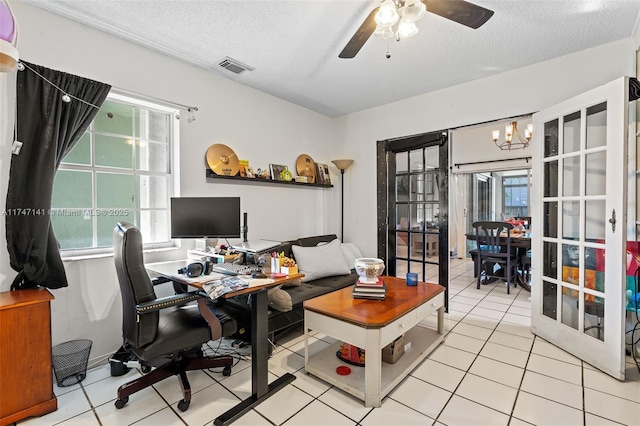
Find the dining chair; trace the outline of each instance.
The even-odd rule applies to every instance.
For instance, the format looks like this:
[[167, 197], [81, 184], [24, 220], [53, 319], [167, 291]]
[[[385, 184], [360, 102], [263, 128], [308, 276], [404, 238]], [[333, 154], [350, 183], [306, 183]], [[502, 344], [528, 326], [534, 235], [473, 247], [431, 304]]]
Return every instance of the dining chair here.
[[518, 272], [517, 268], [519, 259], [516, 250], [511, 245], [511, 233], [514, 227], [510, 223], [495, 221], [479, 221], [472, 224], [476, 234], [477, 266], [477, 288], [479, 289], [482, 283], [487, 284], [496, 280], [504, 280], [507, 284], [507, 293], [510, 294], [510, 284], [517, 286], [518, 280]]

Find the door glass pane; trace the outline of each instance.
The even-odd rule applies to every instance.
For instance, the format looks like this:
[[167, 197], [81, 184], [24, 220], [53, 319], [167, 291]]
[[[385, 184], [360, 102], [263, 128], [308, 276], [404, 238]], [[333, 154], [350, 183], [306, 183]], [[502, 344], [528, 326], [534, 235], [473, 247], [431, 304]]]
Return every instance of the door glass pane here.
[[558, 155], [558, 132], [559, 126], [558, 121], [559, 120], [555, 119], [544, 124], [544, 157], [549, 157], [553, 156]]
[[579, 285], [580, 276], [579, 259], [580, 250], [578, 245], [564, 244], [562, 246], [563, 251], [562, 253], [563, 273], [562, 280], [570, 284]]
[[133, 160], [132, 153], [134, 142], [132, 138], [122, 137], [116, 137], [100, 135], [95, 135], [95, 162], [97, 166], [117, 167], [131, 169]]
[[544, 202], [544, 222], [543, 235], [546, 237], [557, 238], [558, 218], [558, 202]]
[[96, 173], [97, 197], [97, 207], [109, 209], [124, 208], [134, 208], [134, 176], [130, 175], [107, 173]]
[[580, 112], [576, 112], [571, 114], [564, 117], [563, 136], [563, 153], [569, 153], [577, 151], [580, 149], [580, 127], [581, 123]]
[[[420, 171], [424, 170], [424, 166], [423, 151], [422, 149], [416, 150], [409, 151], [409, 154], [411, 171]], [[437, 154], [435, 160], [437, 165]]]
[[566, 287], [562, 286], [562, 301], [561, 310], [562, 314], [561, 318], [561, 322], [566, 325], [578, 331], [578, 320], [579, 316], [578, 311], [578, 291], [570, 289]]
[[558, 197], [558, 161], [551, 161], [544, 163], [544, 197]]
[[553, 278], [557, 278], [557, 244], [550, 242], [543, 242], [543, 275], [547, 277]]
[[553, 283], [543, 280], [543, 306], [542, 310], [542, 314], [553, 319], [557, 319], [557, 285]]
[[561, 205], [563, 206], [562, 213], [562, 238], [566, 239], [579, 240], [580, 222], [580, 208], [579, 201], [566, 201]]
[[91, 165], [91, 155], [90, 132], [85, 132], [80, 139], [68, 154], [64, 158], [62, 162], [64, 164], [76, 164]]
[[585, 190], [587, 195], [604, 195], [606, 192], [606, 152], [602, 151], [603, 152], [592, 153], [586, 155], [586, 161], [585, 178], [586, 186]]
[[396, 173], [404, 172], [408, 171], [408, 152], [400, 152], [395, 155], [396, 161]]
[[573, 157], [569, 157], [564, 159], [563, 164], [563, 196], [572, 196], [579, 195], [580, 185], [580, 156], [575, 156]]
[[584, 298], [584, 333], [600, 340], [604, 342], [604, 329], [605, 319], [604, 313], [605, 311], [604, 298], [598, 297], [585, 293]]
[[585, 270], [584, 268], [585, 282], [584, 286], [589, 289], [596, 290], [600, 292], [605, 292], [604, 269], [604, 250], [591, 247], [585, 247], [584, 251], [585, 253], [584, 258]]
[[606, 202], [603, 200], [587, 200], [585, 203], [585, 223], [584, 227], [585, 235], [585, 241], [592, 242], [604, 242], [606, 229], [604, 228], [608, 223], [605, 217]]
[[133, 129], [133, 113], [134, 107], [117, 102], [107, 100], [102, 105], [99, 112], [94, 119], [94, 125], [95, 131], [100, 132], [122, 135], [132, 135]]
[[586, 148], [592, 148], [606, 145], [606, 111], [607, 105], [606, 102], [587, 108], [586, 126], [587, 124], [586, 133]]

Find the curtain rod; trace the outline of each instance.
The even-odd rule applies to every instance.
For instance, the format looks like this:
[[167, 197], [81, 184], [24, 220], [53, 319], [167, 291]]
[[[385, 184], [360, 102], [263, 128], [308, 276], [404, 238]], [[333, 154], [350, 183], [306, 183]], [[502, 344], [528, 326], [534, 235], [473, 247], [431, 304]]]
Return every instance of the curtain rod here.
[[521, 157], [505, 159], [491, 160], [473, 162], [459, 163], [454, 164], [454, 167], [456, 167], [460, 168], [460, 166], [469, 165], [483, 164], [508, 161], [525, 160], [528, 164], [529, 160], [533, 157], [529, 156], [526, 156], [528, 157]]
[[161, 103], [167, 106], [177, 108], [191, 112], [195, 112], [198, 111], [198, 107], [181, 104], [176, 102], [170, 101], [142, 94], [124, 89], [114, 87], [111, 91], [117, 94], [134, 97], [151, 102], [157, 103]]

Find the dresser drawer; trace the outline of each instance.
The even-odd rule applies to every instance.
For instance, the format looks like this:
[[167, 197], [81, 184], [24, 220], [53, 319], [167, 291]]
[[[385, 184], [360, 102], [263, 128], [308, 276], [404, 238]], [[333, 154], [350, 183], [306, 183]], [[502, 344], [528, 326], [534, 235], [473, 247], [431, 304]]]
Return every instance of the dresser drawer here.
[[381, 333], [381, 347], [385, 346], [415, 326], [420, 322], [438, 310], [442, 306], [444, 306], [444, 292], [442, 292], [411, 311], [382, 328]]

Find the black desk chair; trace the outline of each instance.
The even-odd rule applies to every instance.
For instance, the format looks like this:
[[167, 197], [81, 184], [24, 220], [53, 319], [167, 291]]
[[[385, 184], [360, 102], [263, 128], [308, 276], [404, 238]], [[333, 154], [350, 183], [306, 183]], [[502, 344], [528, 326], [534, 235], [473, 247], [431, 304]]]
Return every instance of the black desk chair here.
[[[511, 247], [511, 232], [513, 229], [513, 225], [505, 222], [489, 221], [474, 222], [472, 226], [475, 228], [477, 248], [477, 288], [479, 289], [483, 281], [490, 282], [498, 279], [507, 281], [507, 293], [510, 294], [510, 284], [518, 285], [518, 274], [517, 269], [519, 259], [515, 249]], [[497, 270], [495, 268], [496, 264], [501, 267]]]
[[[214, 311], [208, 309], [206, 294], [197, 291], [161, 298], [157, 298], [143, 262], [142, 239], [140, 231], [130, 223], [122, 222], [117, 224], [114, 230], [114, 260], [122, 297], [123, 311], [123, 329], [124, 348], [131, 351], [140, 361], [144, 375], [119, 387], [115, 404], [116, 408], [121, 409], [127, 404], [130, 395], [173, 375], [178, 375], [184, 398], [177, 404], [180, 411], [186, 411], [190, 405], [191, 390], [185, 371], [223, 367], [223, 375], [230, 376], [233, 361], [232, 357], [203, 357], [202, 345], [210, 340], [215, 340], [225, 335], [230, 335], [236, 331], [236, 323], [228, 317], [226, 321], [221, 322]], [[198, 305], [187, 304], [198, 299], [203, 299], [197, 303], [202, 306], [205, 314], [201, 315]]]

